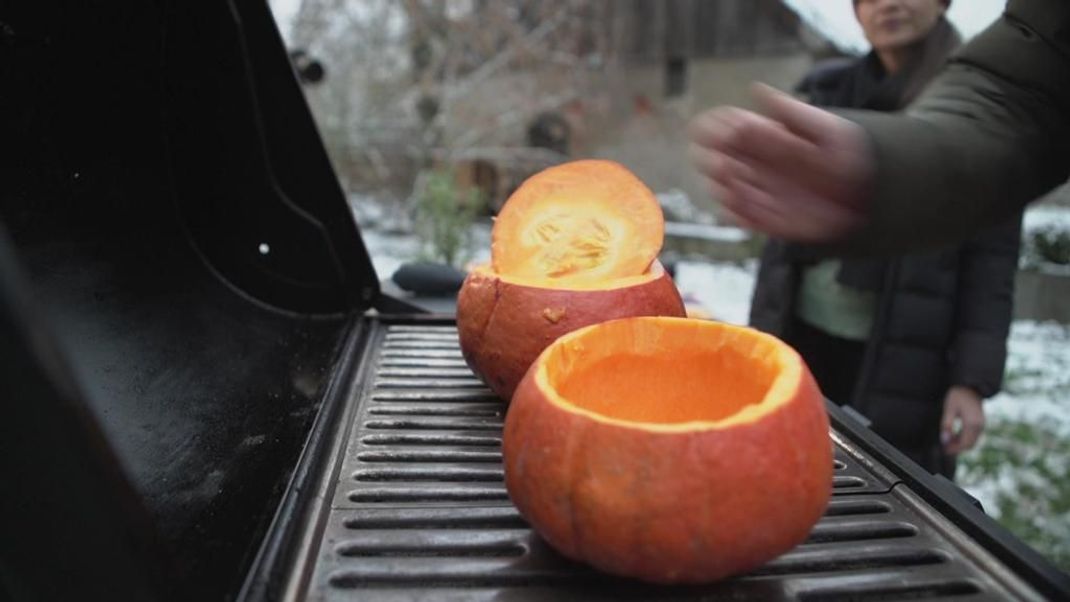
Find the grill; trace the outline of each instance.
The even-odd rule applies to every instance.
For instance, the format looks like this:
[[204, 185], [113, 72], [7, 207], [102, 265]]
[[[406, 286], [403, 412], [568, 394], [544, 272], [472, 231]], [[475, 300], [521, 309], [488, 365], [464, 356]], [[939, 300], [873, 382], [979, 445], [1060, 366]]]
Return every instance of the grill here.
[[451, 319], [426, 315], [383, 292], [264, 0], [162, 1], [115, 0], [107, 3], [15, 2], [0, 11], [1, 137], [18, 155], [0, 163], [0, 470], [0, 599], [27, 600], [539, 600], [1070, 600], [1070, 579], [983, 514], [952, 484], [922, 472], [841, 408], [828, 406], [836, 452], [833, 502], [805, 544], [747, 575], [705, 587], [656, 587], [606, 576], [561, 558], [535, 535], [511, 505], [503, 485], [501, 434], [504, 407], [463, 364]]
[[805, 543], [748, 575], [706, 587], [659, 587], [610, 577], [561, 557], [534, 533], [510, 503], [504, 486], [500, 447], [504, 405], [467, 370], [458, 348], [456, 329], [450, 324], [416, 324], [377, 320], [368, 338], [365, 371], [346, 398], [345, 421], [337, 432], [339, 456], [319, 487], [326, 503], [309, 511], [306, 555], [288, 574], [293, 597], [307, 600], [696, 599], [832, 601], [843, 600], [1039, 600], [1043, 597], [1005, 569], [992, 557], [840, 433], [831, 433], [836, 446], [833, 500]]

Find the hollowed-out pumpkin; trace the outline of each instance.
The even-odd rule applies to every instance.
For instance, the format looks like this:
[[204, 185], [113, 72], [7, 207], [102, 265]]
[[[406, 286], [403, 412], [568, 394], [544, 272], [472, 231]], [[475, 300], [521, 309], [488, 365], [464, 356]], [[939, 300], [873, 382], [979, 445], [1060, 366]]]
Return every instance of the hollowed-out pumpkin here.
[[561, 335], [581, 327], [614, 318], [647, 315], [685, 316], [684, 305], [672, 280], [656, 259], [664, 237], [664, 218], [653, 193], [625, 167], [609, 161], [583, 160], [552, 167], [528, 179], [506, 202], [492, 227], [492, 263], [470, 271], [458, 295], [457, 318], [461, 349], [468, 364], [495, 392], [508, 401], [530, 364], [547, 345]]
[[750, 329], [695, 319], [645, 317], [609, 321], [564, 335], [546, 349], [533, 364], [516, 391], [506, 419], [503, 448], [507, 489], [518, 510], [551, 545], [567, 556], [608, 572], [661, 583], [707, 582], [750, 570], [801, 543], [824, 511], [831, 492], [832, 450], [822, 396], [805, 364], [794, 350], [775, 338]]

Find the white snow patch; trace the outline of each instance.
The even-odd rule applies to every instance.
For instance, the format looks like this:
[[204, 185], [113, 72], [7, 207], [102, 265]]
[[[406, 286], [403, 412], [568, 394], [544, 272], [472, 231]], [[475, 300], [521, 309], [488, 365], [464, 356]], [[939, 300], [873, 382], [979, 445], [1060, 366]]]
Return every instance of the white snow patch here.
[[690, 305], [697, 304], [715, 319], [730, 323], [742, 325], [747, 325], [757, 269], [757, 260], [749, 260], [741, 264], [731, 263], [712, 263], [681, 261], [676, 264], [675, 281], [686, 303]]
[[736, 227], [726, 226], [719, 226], [679, 222], [665, 222], [665, 236], [697, 239], [717, 242], [734, 243], [742, 243], [750, 237], [746, 231]]

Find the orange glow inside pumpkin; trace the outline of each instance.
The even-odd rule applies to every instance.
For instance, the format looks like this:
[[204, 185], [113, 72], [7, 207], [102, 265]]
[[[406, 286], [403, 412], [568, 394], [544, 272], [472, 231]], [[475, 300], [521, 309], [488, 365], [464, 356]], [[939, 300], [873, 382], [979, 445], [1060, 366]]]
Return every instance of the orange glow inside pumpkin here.
[[[665, 268], [659, 261], [655, 260], [646, 272], [640, 275], [620, 277], [605, 280], [572, 282], [568, 290], [583, 291], [610, 290], [635, 286], [656, 280], [664, 275]], [[488, 276], [492, 275], [507, 283], [523, 286], [553, 288], [559, 283], [551, 279], [541, 278], [519, 277], [495, 272], [490, 264], [479, 264], [472, 267], [471, 270]]]
[[800, 357], [786, 345], [772, 337], [747, 328], [700, 320], [676, 318], [637, 318], [604, 323], [567, 334], [550, 347], [540, 359], [536, 381], [552, 401], [568, 409], [605, 421], [661, 430], [720, 427], [756, 419], [790, 399], [802, 368]]
[[652, 192], [626, 168], [610, 161], [586, 160], [568, 163], [547, 169], [528, 179], [509, 199], [497, 217], [492, 234], [492, 264], [494, 271], [523, 279], [570, 287], [645, 273], [659, 252], [663, 241], [664, 217]]

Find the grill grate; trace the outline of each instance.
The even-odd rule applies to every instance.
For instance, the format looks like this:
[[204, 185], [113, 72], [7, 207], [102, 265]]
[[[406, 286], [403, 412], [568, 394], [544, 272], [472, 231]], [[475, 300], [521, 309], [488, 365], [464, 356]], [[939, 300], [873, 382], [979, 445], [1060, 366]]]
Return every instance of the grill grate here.
[[306, 596], [309, 600], [590, 599], [699, 599], [835, 601], [850, 600], [1008, 600], [1024, 596], [1017, 582], [998, 581], [977, 564], [978, 549], [963, 553], [963, 544], [947, 536], [947, 526], [931, 524], [878, 468], [859, 460], [857, 452], [835, 435], [834, 495], [826, 513], [805, 543], [748, 575], [706, 587], [657, 587], [609, 577], [560, 557], [535, 535], [510, 503], [504, 486], [500, 447], [504, 405], [463, 366], [454, 326], [401, 324], [381, 328], [371, 346], [375, 370], [358, 398], [330, 508], [325, 516]]

